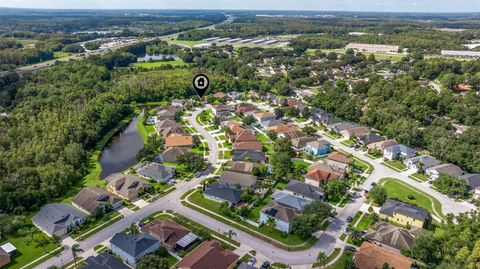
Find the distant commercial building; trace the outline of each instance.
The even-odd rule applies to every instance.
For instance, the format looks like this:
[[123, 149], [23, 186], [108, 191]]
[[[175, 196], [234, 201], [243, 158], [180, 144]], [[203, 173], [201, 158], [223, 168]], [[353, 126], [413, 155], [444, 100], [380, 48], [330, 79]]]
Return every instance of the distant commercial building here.
[[476, 51], [465, 51], [447, 50], [442, 50], [441, 53], [442, 56], [451, 57], [456, 57], [473, 58], [480, 58], [480, 52]]
[[395, 45], [372, 44], [357, 43], [349, 43], [346, 47], [346, 49], [352, 49], [356, 51], [372, 52], [391, 53], [397, 53], [399, 49], [399, 46]]

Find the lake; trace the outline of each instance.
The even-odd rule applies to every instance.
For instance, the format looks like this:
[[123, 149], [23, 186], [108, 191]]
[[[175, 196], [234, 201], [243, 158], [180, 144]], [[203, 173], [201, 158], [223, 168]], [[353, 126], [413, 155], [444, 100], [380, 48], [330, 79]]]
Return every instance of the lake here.
[[139, 150], [143, 148], [144, 143], [142, 138], [137, 129], [137, 123], [143, 114], [143, 111], [141, 114], [132, 119], [132, 120], [121, 132], [114, 136], [105, 148], [103, 150], [99, 162], [102, 168], [100, 178], [103, 179], [111, 174], [123, 171], [137, 163], [136, 155]]

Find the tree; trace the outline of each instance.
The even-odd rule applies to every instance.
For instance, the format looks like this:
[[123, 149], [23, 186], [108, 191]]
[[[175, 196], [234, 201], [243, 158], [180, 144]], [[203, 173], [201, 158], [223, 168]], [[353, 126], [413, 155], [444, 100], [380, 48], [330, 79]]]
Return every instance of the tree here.
[[310, 126], [306, 126], [302, 128], [302, 132], [306, 135], [309, 136], [313, 136], [315, 135], [317, 131], [314, 127]]
[[243, 122], [243, 124], [248, 126], [254, 124], [256, 121], [253, 115], [246, 115], [248, 116], [244, 117]]
[[372, 199], [375, 204], [381, 205], [386, 201], [387, 197], [387, 193], [385, 188], [377, 185], [373, 187], [368, 194]]
[[194, 172], [199, 170], [203, 168], [205, 164], [205, 162], [203, 158], [193, 152], [189, 151], [182, 154], [178, 156], [177, 161], [177, 163], [185, 165], [189, 171], [193, 171]]
[[331, 61], [333, 61], [337, 60], [337, 54], [335, 52], [331, 52], [327, 54], [326, 58]]
[[274, 109], [274, 113], [276, 118], [279, 119], [283, 118], [284, 116], [284, 110], [280, 108], [279, 109], [278, 107]]
[[268, 137], [269, 138], [274, 141], [277, 139], [277, 133], [275, 131], [269, 130], [266, 132], [266, 134]]
[[354, 227], [350, 227], [349, 233], [347, 234], [349, 234], [349, 238], [355, 243], [359, 242], [361, 239], [361, 237], [359, 231], [357, 231]]
[[79, 244], [74, 244], [71, 246], [71, 250], [72, 254], [74, 260], [75, 268], [79, 268], [77, 266], [78, 253], [80, 252], [83, 252], [83, 249], [81, 249]]
[[292, 222], [292, 232], [299, 235], [303, 238], [308, 238], [313, 233], [319, 230], [324, 220], [334, 214], [332, 207], [322, 201], [315, 201], [305, 207], [303, 212], [301, 215], [295, 216]]
[[59, 236], [55, 235], [51, 235], [53, 236], [50, 239], [51, 243], [56, 245], [60, 245], [62, 241], [62, 240]]
[[344, 195], [347, 190], [347, 186], [343, 179], [337, 179], [336, 180], [332, 180], [328, 181], [325, 185], [325, 191], [327, 199], [331, 201], [333, 200], [334, 201], [338, 200]]
[[152, 158], [156, 153], [160, 151], [161, 148], [164, 144], [164, 139], [163, 137], [156, 134], [152, 134], [154, 135], [150, 135], [147, 139], [147, 142], [145, 143], [143, 148], [138, 152], [136, 156], [137, 160], [141, 161], [142, 160]]
[[450, 195], [464, 195], [467, 189], [467, 184], [465, 180], [452, 176], [445, 174], [440, 174], [439, 178], [433, 182], [433, 186], [434, 186], [442, 193]]
[[306, 119], [308, 119], [309, 118], [311, 114], [310, 110], [308, 106], [305, 106], [305, 107], [301, 112], [302, 117]]
[[168, 261], [164, 258], [159, 255], [146, 255], [146, 256], [142, 258], [139, 262], [136, 267], [138, 269], [169, 269]]
[[271, 231], [274, 231], [276, 227], [276, 220], [272, 217], [268, 216], [266, 221], [265, 224], [268, 228], [269, 227]]
[[46, 254], [47, 250], [46, 252], [46, 247], [48, 247], [50, 245], [51, 241], [48, 237], [42, 236], [40, 240], [37, 242], [37, 246], [35, 247], [39, 247], [43, 248], [43, 249]]
[[133, 235], [138, 235], [140, 234], [140, 230], [139, 229], [135, 223], [132, 223], [128, 229], [129, 233]]
[[328, 256], [323, 252], [319, 252], [316, 259], [316, 263], [320, 264], [322, 269], [324, 267], [325, 267], [327, 259], [328, 259]]

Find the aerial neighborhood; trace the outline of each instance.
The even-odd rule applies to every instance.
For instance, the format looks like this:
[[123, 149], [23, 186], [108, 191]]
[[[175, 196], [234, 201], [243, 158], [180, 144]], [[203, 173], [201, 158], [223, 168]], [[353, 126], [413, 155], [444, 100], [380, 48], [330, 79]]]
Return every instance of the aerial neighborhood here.
[[381, 269], [480, 268], [480, 135], [480, 15], [433, 14], [296, 11], [194, 10], [122, 10], [120, 2], [117, 10], [31, 10], [0, 7], [0, 229], [0, 268], [11, 269], [100, 269], [304, 269]]

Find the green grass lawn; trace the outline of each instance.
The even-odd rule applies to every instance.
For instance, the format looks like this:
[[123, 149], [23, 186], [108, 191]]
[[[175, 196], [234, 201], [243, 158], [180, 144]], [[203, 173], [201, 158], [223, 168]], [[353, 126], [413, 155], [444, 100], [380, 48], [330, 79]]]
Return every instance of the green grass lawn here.
[[349, 260], [352, 260], [354, 255], [353, 253], [348, 251], [344, 251], [342, 255], [335, 263], [328, 267], [326, 268], [329, 269], [344, 269], [345, 267], [345, 262]]
[[428, 175], [425, 174], [415, 173], [409, 176], [409, 177], [413, 179], [418, 181], [423, 182], [427, 181], [429, 179]]
[[63, 52], [54, 52], [54, 58], [57, 59], [66, 57], [74, 55], [77, 55], [73, 53]]
[[338, 139], [342, 137], [340, 134], [333, 132], [327, 132], [323, 134], [333, 139]]
[[273, 144], [263, 144], [263, 146], [262, 147], [264, 152], [270, 153], [274, 153]]
[[270, 202], [270, 198], [266, 197], [256, 206], [254, 208], [253, 206], [247, 218], [253, 221], [258, 222], [258, 221], [260, 217], [260, 210]]
[[350, 139], [346, 140], [341, 142], [341, 143], [349, 147], [353, 147], [355, 145], [355, 141], [354, 141]]
[[[383, 184], [384, 188], [386, 189], [388, 198], [396, 199], [397, 200], [414, 205], [427, 209], [430, 213], [439, 216], [437, 217], [443, 218], [442, 207], [439, 201], [425, 193], [397, 179], [391, 178], [385, 178], [380, 180], [379, 184]], [[410, 195], [413, 199], [409, 199]], [[435, 212], [433, 209], [435, 207]], [[437, 212], [438, 214], [434, 213]]]
[[179, 60], [168, 61], [164, 61], [144, 62], [137, 62], [133, 64], [134, 67], [151, 68], [159, 67], [167, 65], [172, 65], [170, 66], [177, 67], [185, 66], [189, 65], [182, 60], [183, 59], [177, 59]]
[[33, 239], [22, 237], [15, 236], [11, 235], [7, 235], [0, 240], [0, 246], [8, 242], [12, 243], [17, 249], [17, 254], [12, 258], [12, 262], [8, 265], [1, 268], [12, 269], [20, 268], [27, 264], [53, 250], [59, 246], [53, 244], [49, 244], [44, 250], [42, 247], [37, 246], [38, 242], [47, 237], [39, 231], [33, 235]]
[[266, 136], [260, 133], [257, 133], [256, 136], [256, 138], [262, 142], [271, 142], [271, 140]]
[[338, 206], [342, 208], [349, 202], [351, 196], [349, 195], [351, 194], [347, 194]]
[[403, 162], [399, 160], [387, 160], [383, 162], [385, 164], [393, 169], [397, 171], [404, 171], [408, 168], [403, 164]]
[[71, 236], [74, 240], [75, 239], [80, 237], [84, 239], [89, 237], [93, 235], [97, 232], [101, 230], [103, 228], [100, 228], [90, 233], [92, 230], [100, 226], [105, 224], [110, 225], [118, 221], [124, 217], [118, 211], [114, 211], [114, 212], [100, 219], [91, 221], [86, 224], [79, 233], [72, 233]]
[[173, 44], [178, 44], [182, 45], [191, 46], [198, 44], [206, 43], [207, 42], [197, 41], [180, 40], [169, 40], [168, 43]]
[[[325, 261], [324, 264], [328, 264], [331, 261], [338, 256], [341, 250], [340, 248], [335, 248]], [[320, 267], [322, 265], [323, 267], [323, 264], [315, 263], [314, 263], [313, 267]]]
[[366, 230], [372, 227], [373, 216], [369, 214], [365, 214], [360, 221], [356, 227], [357, 230], [361, 231]]

